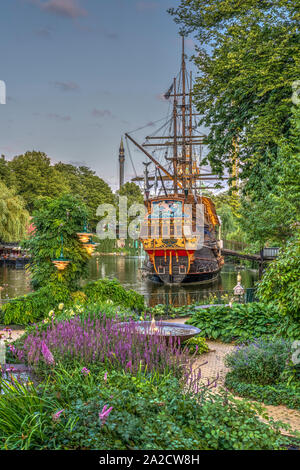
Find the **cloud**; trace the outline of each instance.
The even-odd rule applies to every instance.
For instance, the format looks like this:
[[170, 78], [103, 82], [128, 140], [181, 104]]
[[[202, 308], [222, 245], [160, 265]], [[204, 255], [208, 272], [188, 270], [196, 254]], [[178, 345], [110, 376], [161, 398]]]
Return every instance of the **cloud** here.
[[77, 91], [80, 89], [79, 85], [74, 82], [63, 82], [57, 81], [53, 83], [55, 87], [59, 89], [63, 92], [72, 92]]
[[63, 121], [66, 122], [71, 121], [71, 117], [69, 116], [65, 116], [54, 113], [48, 113], [46, 116], [47, 118], [59, 121]]
[[34, 31], [35, 35], [39, 36], [39, 37], [47, 39], [51, 37], [52, 35], [52, 30], [49, 28], [40, 28]]
[[146, 1], [140, 1], [136, 3], [136, 6], [137, 10], [142, 12], [156, 9], [159, 7], [159, 3], [158, 2]]
[[87, 11], [80, 7], [77, 0], [49, 0], [45, 1], [39, 0], [28, 0], [42, 10], [61, 17], [70, 18], [74, 19], [75, 18], [82, 17], [87, 15]]
[[110, 117], [110, 118], [114, 117], [110, 110], [105, 109], [103, 110], [98, 109], [94, 108], [92, 112], [92, 116], [96, 118], [99, 117]]

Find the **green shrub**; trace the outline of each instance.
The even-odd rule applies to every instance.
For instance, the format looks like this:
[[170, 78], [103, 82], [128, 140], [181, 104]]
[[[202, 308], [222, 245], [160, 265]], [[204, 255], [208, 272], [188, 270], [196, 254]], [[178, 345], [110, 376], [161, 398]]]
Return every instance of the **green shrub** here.
[[[127, 290], [116, 280], [105, 279], [88, 283], [83, 289], [83, 291], [69, 292], [64, 283], [59, 283], [53, 284], [21, 297], [12, 300], [3, 306], [1, 312], [1, 322], [7, 325], [9, 324], [28, 325], [42, 320], [48, 317], [49, 311], [54, 310], [57, 315], [59, 313], [57, 309], [59, 304], [63, 302], [66, 313], [65, 318], [70, 318], [69, 312], [77, 306], [83, 311], [82, 316], [94, 313], [106, 313], [111, 317], [117, 314], [124, 318], [144, 309], [144, 297], [132, 290]], [[64, 318], [64, 314], [60, 313], [59, 317]]]
[[[187, 323], [197, 327], [201, 330], [200, 335], [208, 339], [219, 340], [227, 343], [232, 341], [243, 342], [277, 334], [282, 326], [282, 317], [274, 305], [268, 305], [261, 303], [249, 303], [247, 304], [235, 304], [231, 307], [223, 306], [204, 309], [197, 309]], [[291, 340], [296, 339], [299, 331], [299, 325], [290, 325], [288, 336]]]
[[209, 351], [209, 347], [206, 342], [204, 337], [198, 336], [194, 336], [184, 342], [184, 346], [187, 346], [191, 354], [195, 354], [200, 355]]
[[235, 377], [248, 383], [261, 384], [274, 384], [280, 377], [284, 369], [291, 350], [291, 344], [281, 339], [263, 340], [260, 339], [250, 344], [239, 347], [225, 357], [225, 365], [231, 369], [234, 373]]
[[[227, 393], [202, 395], [198, 400], [184, 393], [178, 381], [173, 376], [140, 374], [136, 376], [110, 370], [105, 381], [104, 371], [98, 368], [92, 369], [86, 375], [80, 372], [81, 366], [74, 370], [58, 369], [48, 393], [57, 395], [60, 403], [57, 410], [64, 409], [59, 419], [45, 430], [47, 437], [39, 448], [56, 449], [101, 449], [110, 450], [114, 449], [125, 450], [150, 449], [187, 450], [216, 449], [278, 449], [287, 444], [289, 440], [280, 434], [278, 425], [270, 421], [271, 427], [257, 418], [257, 412], [261, 412], [261, 407], [229, 398]], [[105, 423], [101, 426], [99, 415], [104, 405], [113, 408]]]
[[270, 263], [261, 281], [258, 286], [258, 295], [261, 300], [267, 302], [276, 302], [282, 315], [287, 317], [299, 323], [300, 317], [300, 236], [299, 228], [294, 237], [288, 241], [285, 247], [281, 249], [277, 259]]
[[116, 279], [112, 280], [108, 279], [102, 279], [94, 282], [89, 282], [83, 289], [89, 303], [96, 303], [105, 301], [110, 300], [114, 303], [122, 307], [126, 307], [138, 311], [142, 311], [145, 307], [144, 301], [144, 297], [136, 292], [132, 290], [126, 290]]
[[3, 323], [7, 325], [9, 324], [26, 325], [39, 321], [45, 317], [51, 309], [55, 308], [58, 304], [62, 302], [66, 304], [70, 301], [69, 293], [65, 285], [61, 283], [58, 283], [54, 286], [44, 287], [36, 291], [10, 301], [2, 307], [2, 313]]
[[293, 409], [300, 409], [300, 388], [299, 383], [294, 387], [289, 386], [284, 383], [279, 383], [272, 385], [260, 385], [258, 384], [241, 382], [234, 371], [227, 373], [225, 380], [225, 386], [236, 395], [265, 403], [267, 405], [272, 405], [276, 406], [283, 405]]

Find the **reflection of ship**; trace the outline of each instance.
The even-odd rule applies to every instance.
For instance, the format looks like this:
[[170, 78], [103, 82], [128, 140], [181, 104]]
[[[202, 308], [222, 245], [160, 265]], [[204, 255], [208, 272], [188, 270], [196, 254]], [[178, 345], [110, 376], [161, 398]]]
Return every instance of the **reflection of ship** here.
[[[187, 76], [185, 63], [184, 44], [183, 38], [182, 62], [180, 73], [164, 96], [166, 100], [172, 99], [170, 115], [166, 123], [145, 140], [143, 145], [138, 144], [129, 133], [125, 135], [151, 160], [145, 165], [144, 178], [136, 177], [132, 181], [140, 181], [144, 179], [145, 197], [145, 204], [147, 208], [147, 216], [141, 229], [140, 238], [148, 255], [144, 265], [144, 271], [149, 279], [170, 284], [185, 282], [209, 281], [215, 278], [224, 263], [217, 240], [217, 231], [219, 227], [219, 220], [212, 200], [202, 194], [202, 180], [213, 179], [209, 174], [201, 175], [200, 171], [202, 147], [204, 136], [198, 133], [192, 99], [192, 75]], [[150, 175], [148, 163], [154, 163], [154, 174]], [[197, 217], [199, 206], [204, 210], [202, 219]], [[154, 147], [153, 153], [148, 153], [146, 147]], [[156, 194], [150, 194], [151, 187]]]

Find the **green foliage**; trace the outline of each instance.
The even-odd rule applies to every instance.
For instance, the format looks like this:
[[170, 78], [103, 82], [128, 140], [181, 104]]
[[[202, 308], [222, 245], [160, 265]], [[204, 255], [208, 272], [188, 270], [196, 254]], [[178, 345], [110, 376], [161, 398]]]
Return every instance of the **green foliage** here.
[[120, 306], [125, 307], [138, 311], [142, 311], [145, 307], [144, 302], [144, 297], [132, 290], [126, 290], [116, 279], [112, 280], [108, 279], [103, 279], [98, 281], [90, 282], [83, 288], [83, 290], [88, 299], [88, 303], [97, 303], [109, 300]]
[[272, 405], [276, 406], [283, 405], [293, 409], [300, 409], [300, 388], [295, 389], [290, 387], [283, 383], [279, 383], [275, 385], [262, 385], [258, 384], [241, 382], [233, 370], [227, 374], [225, 380], [225, 386], [236, 395], [258, 401], [260, 401], [267, 405]]
[[33, 151], [15, 157], [8, 164], [15, 177], [17, 191], [19, 195], [21, 195], [26, 202], [28, 211], [31, 213], [35, 207], [37, 200], [42, 197], [50, 197], [55, 198], [69, 191], [69, 186], [67, 180], [63, 178], [61, 174], [51, 165], [51, 160], [45, 153]]
[[38, 291], [30, 293], [26, 295], [12, 300], [2, 306], [1, 314], [2, 320], [0, 321], [7, 325], [11, 324], [26, 325], [39, 321], [46, 317], [51, 309], [55, 309], [60, 302], [66, 303], [70, 301], [70, 297], [69, 292], [65, 285], [61, 283], [62, 284], [55, 284], [54, 288], [50, 286], [46, 286], [39, 289]]
[[208, 339], [219, 340], [226, 343], [234, 341], [242, 342], [266, 336], [271, 336], [277, 333], [281, 322], [281, 316], [274, 305], [267, 305], [263, 303], [249, 303], [247, 304], [233, 304], [232, 308], [226, 306], [212, 307], [205, 309], [198, 309], [187, 323], [198, 327], [201, 331], [200, 335]]
[[299, 2], [280, 0], [269, 2], [258, 2], [254, 0], [244, 0], [237, 2], [222, 0], [181, 0], [179, 7], [169, 10], [186, 35], [192, 32], [198, 41], [194, 61], [199, 71], [194, 89], [197, 108], [202, 117], [199, 123], [205, 125], [209, 130], [207, 141], [209, 148], [207, 157], [214, 172], [221, 174], [225, 168], [231, 170], [236, 142], [238, 146], [238, 157], [240, 164], [240, 177], [246, 181], [242, 186], [244, 197], [241, 222], [251, 241], [259, 242], [262, 247], [267, 240], [283, 240], [294, 231], [289, 225], [299, 214], [299, 111], [292, 108], [293, 83], [299, 79], [300, 37], [298, 33], [300, 14]]
[[9, 189], [0, 179], [0, 239], [7, 242], [18, 241], [22, 239], [26, 234], [26, 228], [29, 222], [29, 214], [25, 208], [25, 204], [22, 198], [16, 194], [15, 189]]
[[291, 128], [288, 137], [279, 140], [278, 155], [276, 159], [270, 154], [267, 163], [261, 161], [260, 168], [260, 175], [263, 183], [258, 193], [255, 187], [248, 191], [248, 195], [243, 199], [241, 224], [247, 232], [248, 238], [252, 241], [259, 241], [262, 247], [266, 241], [275, 244], [282, 244], [288, 237], [292, 237], [295, 233], [295, 228], [300, 219], [300, 181], [299, 177], [300, 171], [300, 106], [292, 108]]
[[99, 205], [107, 203], [114, 204], [114, 196], [110, 187], [105, 181], [97, 176], [94, 171], [85, 166], [76, 167], [70, 164], [65, 164], [61, 162], [54, 166], [54, 169], [61, 174], [66, 182], [67, 180], [70, 188], [69, 191], [73, 196], [79, 197], [83, 201], [87, 208], [89, 216], [89, 223], [92, 230], [95, 230], [99, 220], [96, 215], [96, 212]]
[[[269, 425], [258, 419], [257, 412], [263, 412], [259, 406], [230, 398], [224, 391], [219, 394], [203, 394], [196, 399], [185, 393], [177, 379], [167, 375], [148, 375], [142, 372], [135, 375], [109, 370], [105, 379], [104, 370], [96, 366], [85, 375], [81, 371], [83, 366], [79, 364], [76, 368], [67, 369], [59, 365], [52, 372], [47, 382], [40, 386], [42, 395], [49, 405], [49, 419], [42, 422], [39, 433], [35, 433], [32, 441], [25, 435], [22, 448], [37, 449], [58, 449], [71, 450], [80, 449], [157, 450], [242, 449], [279, 449], [289, 444], [289, 439], [280, 434], [279, 425], [270, 420]], [[21, 436], [20, 429], [16, 426], [2, 429], [0, 420], [0, 434], [2, 438], [2, 448], [15, 449]], [[105, 423], [101, 426], [99, 415], [104, 405], [113, 407]], [[19, 408], [19, 421], [22, 423], [27, 413], [28, 404], [24, 409]], [[10, 402], [6, 394], [1, 397], [3, 407]], [[51, 419], [54, 413], [62, 410], [58, 419]], [[16, 396], [15, 406], [19, 406], [19, 396]], [[32, 390], [34, 400], [37, 393]]]
[[194, 336], [184, 342], [184, 346], [187, 346], [190, 353], [200, 355], [204, 353], [209, 352], [209, 347], [206, 342], [204, 337], [198, 336]]
[[291, 351], [290, 343], [280, 339], [276, 339], [263, 340], [256, 340], [255, 342], [237, 348], [226, 356], [225, 361], [225, 365], [231, 369], [239, 380], [251, 383], [265, 385], [275, 383], [280, 377], [284, 370]]
[[18, 195], [22, 196], [25, 202], [27, 210], [31, 213], [37, 206], [39, 199], [46, 197], [57, 198], [63, 194], [71, 194], [79, 199], [86, 205], [88, 213], [91, 229], [95, 230], [98, 220], [96, 216], [96, 211], [98, 206], [103, 203], [115, 204], [115, 199], [111, 189], [105, 181], [96, 175], [94, 171], [85, 166], [77, 167], [73, 165], [60, 162], [51, 166], [51, 159], [43, 152], [32, 151], [15, 157], [10, 161], [6, 161], [4, 155], [0, 159], [0, 179], [10, 188], [14, 189]]
[[296, 237], [287, 242], [285, 248], [281, 250], [277, 259], [269, 264], [263, 277], [261, 282], [259, 283], [257, 293], [260, 299], [266, 302], [275, 302], [282, 314], [288, 317], [291, 321], [299, 324], [300, 316], [300, 285], [299, 281], [300, 277], [300, 233], [299, 230]]
[[104, 314], [109, 318], [114, 318], [117, 314], [120, 319], [134, 318], [134, 312], [140, 312], [144, 310], [144, 297], [132, 290], [127, 290], [116, 280], [103, 279], [98, 281], [90, 282], [80, 291], [70, 292], [67, 286], [63, 283], [56, 283], [39, 289], [35, 292], [14, 299], [2, 306], [0, 321], [6, 325], [10, 324], [27, 325], [43, 320], [45, 324], [49, 323], [52, 319], [58, 321], [69, 319], [76, 314], [83, 318], [90, 316], [94, 316], [98, 317]]
[[46, 431], [48, 423], [51, 422], [51, 414], [57, 406], [56, 396], [46, 397], [47, 386], [43, 390], [39, 387], [36, 387], [31, 383], [20, 384], [15, 378], [13, 381], [5, 380], [0, 375], [0, 448], [7, 450], [28, 450], [40, 445], [46, 438]]
[[288, 119], [291, 114], [292, 83], [298, 79], [299, 61], [299, 36], [297, 32], [299, 17], [299, 5], [283, 0], [276, 0], [272, 2], [262, 2], [243, 0], [237, 4], [223, 0], [182, 0], [179, 7], [170, 10], [186, 34], [193, 32], [199, 42], [195, 63], [199, 70], [195, 91], [198, 110], [203, 116], [202, 122], [210, 129], [208, 140], [210, 150], [208, 157], [215, 171], [221, 171], [224, 164], [229, 166], [234, 148], [233, 142], [239, 132], [239, 159], [243, 162], [242, 171], [244, 176], [250, 176], [251, 182], [258, 186], [262, 183], [259, 178], [259, 166], [268, 148], [276, 153], [276, 145], [279, 136], [285, 135], [288, 129]]
[[127, 203], [129, 209], [131, 205], [136, 204], [143, 204], [144, 202], [144, 197], [139, 186], [133, 182], [127, 182], [121, 187], [117, 193], [118, 196], [126, 196], [127, 198]]
[[[87, 268], [90, 257], [77, 237], [76, 233], [82, 231], [83, 225], [87, 215], [86, 209], [80, 200], [70, 195], [64, 195], [57, 199], [45, 198], [39, 201], [39, 205], [38, 209], [34, 214], [32, 222], [35, 228], [34, 232], [30, 239], [26, 242], [25, 247], [29, 249], [32, 258], [32, 262], [29, 267], [32, 283], [35, 289], [50, 285], [54, 290], [57, 286], [58, 290], [61, 284], [65, 285], [71, 292], [77, 290], [79, 285], [79, 280], [87, 275]], [[64, 248], [64, 257], [71, 260], [71, 262], [64, 271], [60, 271], [53, 265], [52, 260], [59, 258], [61, 250], [61, 236], [63, 236]]]

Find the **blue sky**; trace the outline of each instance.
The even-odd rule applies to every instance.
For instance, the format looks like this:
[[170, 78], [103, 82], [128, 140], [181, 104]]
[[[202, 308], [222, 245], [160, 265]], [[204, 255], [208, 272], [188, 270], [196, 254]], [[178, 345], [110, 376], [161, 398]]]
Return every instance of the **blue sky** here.
[[[5, 81], [7, 88], [7, 105], [0, 105], [0, 153], [9, 158], [33, 149], [46, 152], [53, 162], [82, 162], [92, 168], [116, 190], [118, 179], [118, 148], [122, 134], [159, 119], [167, 113], [168, 104], [160, 99], [160, 94], [168, 89], [180, 66], [180, 39], [178, 35], [178, 26], [166, 11], [168, 7], [179, 5], [179, 0], [140, 1], [136, 0], [9, 0], [1, 3], [0, 18], [0, 79]], [[130, 179], [134, 174], [127, 154], [126, 167], [126, 180]], [[193, 42], [189, 39], [186, 51], [188, 55], [193, 53]], [[142, 157], [133, 152], [138, 167]]]

